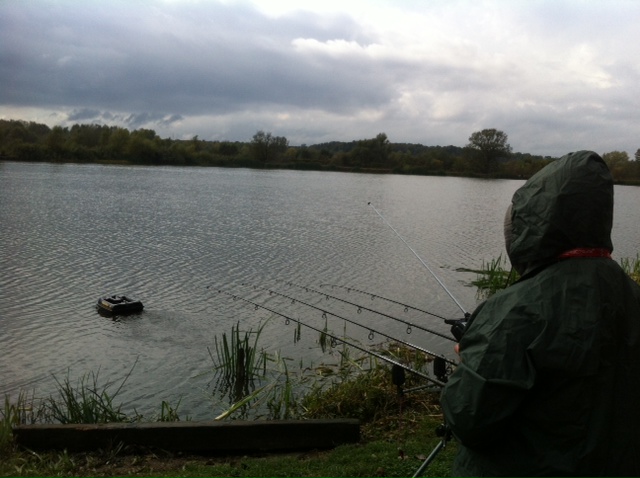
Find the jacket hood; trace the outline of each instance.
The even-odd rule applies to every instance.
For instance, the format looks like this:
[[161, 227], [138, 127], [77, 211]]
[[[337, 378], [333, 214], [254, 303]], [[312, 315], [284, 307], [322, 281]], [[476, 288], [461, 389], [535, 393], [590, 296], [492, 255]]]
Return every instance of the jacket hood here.
[[529, 179], [514, 195], [505, 220], [505, 236], [508, 255], [514, 268], [522, 275], [544, 265], [555, 261], [560, 254], [574, 248], [603, 248], [612, 251], [611, 233], [613, 217], [613, 181], [607, 166], [599, 155], [591, 151], [579, 151], [567, 155], [545, 167]]

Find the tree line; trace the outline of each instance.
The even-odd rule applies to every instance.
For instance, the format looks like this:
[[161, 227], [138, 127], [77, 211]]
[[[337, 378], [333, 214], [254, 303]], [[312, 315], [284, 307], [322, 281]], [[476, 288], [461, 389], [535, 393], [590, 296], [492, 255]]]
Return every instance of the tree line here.
[[[132, 164], [306, 169], [428, 175], [451, 175], [526, 179], [556, 158], [513, 152], [505, 132], [495, 129], [484, 129], [471, 134], [466, 146], [429, 146], [411, 143], [391, 143], [384, 132], [372, 138], [343, 142], [330, 142], [313, 145], [291, 146], [286, 138], [259, 130], [248, 142], [202, 141], [196, 136], [187, 140], [160, 138], [153, 129], [130, 130], [121, 127], [92, 124], [75, 124], [70, 127], [54, 126], [17, 120], [0, 120], [0, 159], [20, 161], [75, 162], [96, 162]], [[640, 184], [640, 148], [632, 160], [626, 152], [615, 151], [604, 153], [603, 157], [609, 166], [616, 181], [621, 183]]]

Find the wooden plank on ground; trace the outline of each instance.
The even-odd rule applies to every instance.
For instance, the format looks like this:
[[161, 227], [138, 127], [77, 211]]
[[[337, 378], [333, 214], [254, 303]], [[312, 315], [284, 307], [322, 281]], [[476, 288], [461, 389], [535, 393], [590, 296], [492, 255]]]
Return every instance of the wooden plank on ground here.
[[69, 451], [85, 451], [110, 448], [119, 444], [156, 448], [169, 451], [181, 451], [199, 453], [224, 453], [228, 454], [261, 451], [272, 452], [331, 448], [341, 444], [359, 442], [360, 428], [358, 420], [340, 419], [336, 420], [284, 420], [262, 421], [220, 421], [125, 423], [66, 425], [55, 424], [21, 425], [14, 428], [13, 432], [19, 446], [34, 450], [55, 449], [65, 449]]

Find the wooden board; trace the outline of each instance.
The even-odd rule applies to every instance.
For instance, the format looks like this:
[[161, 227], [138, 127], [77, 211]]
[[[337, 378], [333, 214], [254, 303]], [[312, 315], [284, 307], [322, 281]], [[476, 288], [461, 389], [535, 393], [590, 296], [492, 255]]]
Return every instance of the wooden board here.
[[284, 420], [262, 421], [223, 421], [124, 423], [68, 425], [53, 424], [41, 425], [21, 425], [14, 428], [13, 432], [19, 446], [34, 450], [55, 449], [65, 449], [69, 451], [85, 451], [109, 448], [119, 444], [158, 448], [169, 451], [182, 451], [198, 453], [236, 453], [256, 451], [287, 451], [331, 448], [341, 444], [359, 442], [360, 428], [358, 420], [341, 419], [337, 420]]

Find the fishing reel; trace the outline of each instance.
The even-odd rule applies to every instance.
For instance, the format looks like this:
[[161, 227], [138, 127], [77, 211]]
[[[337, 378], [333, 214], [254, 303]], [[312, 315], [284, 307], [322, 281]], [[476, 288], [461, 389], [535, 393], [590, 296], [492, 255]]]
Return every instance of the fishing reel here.
[[436, 436], [440, 437], [447, 441], [451, 439], [452, 437], [452, 431], [450, 427], [445, 423], [441, 423], [436, 429], [435, 432]]
[[465, 317], [462, 319], [445, 319], [444, 322], [449, 325], [451, 325], [451, 332], [457, 342], [461, 342], [460, 341], [463, 335], [469, 322], [470, 317], [470, 313], [465, 313]]

